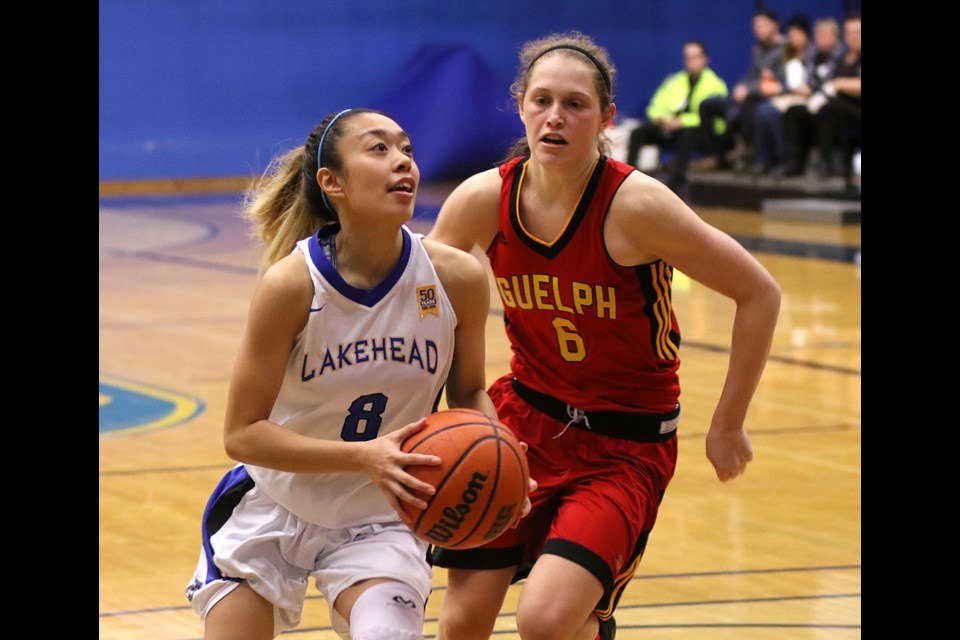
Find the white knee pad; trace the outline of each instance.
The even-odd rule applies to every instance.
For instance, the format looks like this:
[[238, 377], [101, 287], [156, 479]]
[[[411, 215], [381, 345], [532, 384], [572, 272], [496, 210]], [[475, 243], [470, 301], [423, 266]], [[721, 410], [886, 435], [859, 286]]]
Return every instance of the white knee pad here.
[[425, 605], [419, 593], [409, 585], [393, 581], [374, 585], [362, 593], [354, 604], [350, 617], [350, 640], [423, 640], [422, 632]]

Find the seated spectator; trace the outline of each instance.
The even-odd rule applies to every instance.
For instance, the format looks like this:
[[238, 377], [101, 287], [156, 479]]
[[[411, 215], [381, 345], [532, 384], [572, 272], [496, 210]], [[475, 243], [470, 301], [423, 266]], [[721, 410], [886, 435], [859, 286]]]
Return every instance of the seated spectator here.
[[[702, 122], [712, 122], [713, 117], [722, 117], [727, 125], [730, 135], [736, 137], [745, 156], [752, 153], [755, 111], [758, 105], [768, 100], [771, 86], [769, 80], [781, 66], [784, 44], [777, 15], [769, 9], [758, 9], [753, 16], [753, 31], [756, 41], [752, 49], [750, 67], [733, 89], [730, 98], [710, 98], [701, 103], [700, 114]], [[726, 146], [720, 137], [712, 136], [713, 150], [717, 157], [718, 166], [726, 166]], [[708, 136], [710, 131], [704, 130]]]
[[805, 15], [796, 15], [788, 22], [784, 49], [780, 67], [772, 70], [765, 68], [761, 91], [770, 99], [757, 105], [754, 121], [754, 147], [757, 172], [781, 175], [785, 173], [788, 160], [788, 150], [784, 132], [784, 114], [790, 107], [804, 107], [810, 94], [808, 75], [815, 51], [810, 39], [810, 21]]
[[822, 164], [821, 173], [827, 176], [842, 175], [850, 185], [852, 174], [852, 160], [856, 146], [860, 144], [861, 124], [861, 19], [859, 14], [851, 14], [844, 19], [843, 30], [847, 53], [837, 62], [833, 77], [824, 84], [823, 93], [827, 96], [827, 100], [815, 115], [816, 137]]
[[[706, 149], [700, 132], [701, 122], [699, 107], [703, 100], [710, 97], [724, 97], [728, 95], [727, 85], [709, 66], [709, 59], [703, 43], [691, 40], [683, 45], [684, 69], [666, 77], [655, 92], [646, 110], [648, 121], [631, 132], [626, 163], [638, 166], [638, 157], [644, 147], [673, 150], [675, 154], [674, 165], [668, 184], [674, 191], [686, 182], [689, 162], [693, 153]], [[721, 118], [712, 118], [707, 125], [717, 134], [721, 134], [725, 126]], [[641, 170], [649, 171], [650, 167], [640, 166]]]
[[787, 156], [785, 171], [787, 175], [802, 175], [806, 170], [811, 149], [815, 142], [814, 113], [826, 98], [821, 92], [826, 81], [833, 77], [836, 63], [845, 53], [845, 47], [840, 36], [840, 26], [834, 18], [824, 17], [815, 21], [813, 29], [814, 49], [813, 56], [806, 71], [806, 88], [801, 86], [794, 92], [809, 96], [803, 103], [789, 106], [784, 113], [783, 125]]

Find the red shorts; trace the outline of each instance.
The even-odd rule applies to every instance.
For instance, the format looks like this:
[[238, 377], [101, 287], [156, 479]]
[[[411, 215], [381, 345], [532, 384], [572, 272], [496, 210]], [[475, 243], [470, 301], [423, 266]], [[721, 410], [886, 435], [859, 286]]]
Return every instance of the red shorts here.
[[586, 568], [604, 585], [604, 595], [597, 607], [598, 616], [605, 618], [611, 615], [624, 585], [632, 578], [644, 550], [648, 536], [654, 525], [663, 494], [674, 473], [677, 457], [677, 435], [663, 442], [638, 442], [597, 434], [578, 426], [572, 426], [543, 414], [518, 396], [511, 385], [511, 375], [505, 375], [492, 385], [489, 392], [502, 422], [511, 428], [529, 446], [528, 455], [531, 477], [537, 481], [539, 489], [531, 495], [532, 510], [518, 525], [483, 547], [460, 551], [434, 550], [434, 565], [451, 568], [493, 569], [518, 566], [517, 580], [525, 577], [536, 558], [545, 553], [562, 556]]

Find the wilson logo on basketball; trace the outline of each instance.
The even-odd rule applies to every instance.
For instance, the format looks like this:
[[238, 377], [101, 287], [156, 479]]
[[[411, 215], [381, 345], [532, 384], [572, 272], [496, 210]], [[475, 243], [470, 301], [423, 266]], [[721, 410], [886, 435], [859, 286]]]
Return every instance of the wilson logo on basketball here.
[[482, 538], [485, 542], [497, 538], [513, 520], [516, 509], [516, 504], [510, 504], [502, 507], [498, 513], [496, 519]]
[[448, 549], [469, 549], [487, 543], [511, 527], [520, 517], [529, 479], [529, 472], [524, 449], [511, 430], [494, 418], [474, 409], [454, 408], [433, 413], [426, 417], [426, 426], [407, 437], [401, 444], [402, 452], [437, 456], [441, 464], [410, 465], [406, 468], [408, 473], [436, 489], [432, 495], [417, 493], [426, 506], [421, 508], [404, 501], [400, 505], [415, 535], [436, 547]]
[[451, 540], [471, 511], [473, 505], [483, 494], [490, 473], [474, 472], [467, 486], [461, 494], [461, 501], [455, 505], [446, 507], [442, 510], [442, 517], [430, 527], [425, 536], [438, 543], [444, 543]]

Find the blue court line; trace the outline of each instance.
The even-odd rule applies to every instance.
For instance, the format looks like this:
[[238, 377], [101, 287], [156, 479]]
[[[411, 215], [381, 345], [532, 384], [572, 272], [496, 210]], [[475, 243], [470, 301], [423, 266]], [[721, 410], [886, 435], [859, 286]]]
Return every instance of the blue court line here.
[[242, 204], [242, 196], [234, 192], [223, 192], [225, 193], [202, 194], [159, 194], [151, 196], [133, 196], [99, 197], [99, 208], [117, 209], [121, 210], [133, 207], [144, 206], [174, 207], [189, 204], [231, 203]]
[[[220, 470], [225, 473], [231, 467], [221, 464], [213, 464], [200, 466], [180, 467], [142, 468], [99, 472], [99, 477], [113, 477], [138, 475], [201, 472]], [[749, 432], [750, 437], [770, 435], [793, 435], [801, 433], [817, 433], [850, 431], [858, 429], [860, 425], [842, 424], [838, 425], [766, 429], [760, 428], [751, 428]], [[701, 439], [706, 437], [707, 432], [686, 432], [677, 435], [681, 439]], [[633, 579], [641, 579], [640, 576]]]
[[[173, 256], [155, 252], [113, 250], [109, 252], [116, 256], [133, 257], [158, 262], [162, 262], [226, 272], [250, 275], [255, 275], [259, 272], [257, 268], [235, 266], [217, 262], [194, 259], [181, 256]], [[771, 354], [768, 361], [854, 376], [861, 376], [861, 370], [842, 367]], [[729, 353], [728, 347], [692, 341], [684, 341], [681, 346], [716, 353]], [[491, 308], [488, 314], [503, 317], [503, 310]]]
[[[236, 205], [238, 214], [244, 203], [243, 196], [235, 193], [224, 193], [222, 194], [181, 194], [145, 196], [136, 196], [100, 197], [99, 202], [99, 208], [115, 211], [138, 207], [171, 208], [180, 207], [184, 205], [229, 204]], [[439, 206], [415, 205], [414, 211], [411, 218], [411, 222], [435, 221], [439, 210]], [[138, 212], [137, 213], [149, 215], [150, 212]]]
[[[790, 357], [772, 354], [768, 357], [768, 361], [822, 371], [831, 372], [860, 377], [862, 374], [860, 370], [815, 362], [802, 360]], [[730, 351], [729, 347], [693, 341], [681, 341], [681, 349], [687, 348], [691, 348], [703, 351], [724, 354], [728, 354]], [[500, 309], [490, 309], [489, 315], [503, 316], [503, 311]]]
[[149, 261], [167, 263], [232, 273], [238, 273], [248, 275], [258, 275], [258, 269], [251, 267], [243, 267], [216, 262], [202, 260], [181, 256], [175, 256], [147, 251], [133, 251], [113, 249], [106, 252], [111, 255], [119, 257], [131, 257]]
[[[694, 577], [707, 577], [780, 573], [860, 570], [861, 564], [852, 565], [836, 565], [740, 570], [670, 574], [657, 574], [646, 576], [634, 576], [631, 581], [643, 579], [649, 580]], [[189, 605], [148, 608], [100, 613], [99, 618], [117, 617], [184, 610], [190, 609]], [[690, 604], [723, 604], [739, 602], [764, 601], [763, 597], [756, 599], [744, 599], [667, 603], [639, 605], [630, 605], [638, 607], [659, 607], [682, 606]], [[782, 596], [771, 599], [782, 600], [806, 600], [810, 599], [860, 597], [860, 594], [825, 594], [817, 595]], [[313, 600], [324, 599], [319, 595], [315, 594], [306, 596], [305, 600]], [[446, 591], [446, 586], [438, 586], [433, 588], [432, 593]], [[505, 616], [514, 615], [508, 612], [499, 614]]]
[[[818, 370], [840, 373], [848, 375], [861, 376], [860, 370], [806, 361], [784, 356], [777, 356], [772, 354], [768, 357], [768, 361], [774, 361], [783, 364], [795, 365]], [[729, 353], [730, 349], [727, 347], [699, 342], [681, 340], [681, 348], [688, 347], [692, 347], [704, 351], [708, 351], [718, 353]]]
[[[824, 244], [744, 236], [733, 236], [735, 240], [750, 251], [847, 263], [856, 263], [861, 253], [861, 247], [857, 246]], [[242, 194], [230, 193], [221, 194], [175, 194], [148, 196], [127, 196], [100, 198], [99, 203], [101, 208], [119, 209], [146, 205], [153, 206], [174, 207], [189, 204], [218, 203], [234, 203], [242, 206]], [[412, 218], [418, 221], [435, 220], [440, 208], [436, 206], [416, 206]]]
[[[713, 623], [691, 624], [672, 624], [650, 625], [641, 624], [633, 625], [622, 625], [618, 623], [617, 630], [664, 629], [686, 629], [690, 628], [703, 629], [750, 628], [766, 629], [771, 628], [820, 629], [855, 630], [861, 630], [861, 625], [831, 624], [797, 624], [775, 623]], [[492, 636], [511, 634], [516, 634], [517, 630], [494, 630]], [[424, 640], [434, 640], [437, 635], [424, 635]]]
[[[848, 263], [854, 263], [856, 258], [860, 253], [860, 247], [815, 244], [753, 238], [735, 237], [737, 241], [751, 251], [771, 253], [775, 254]], [[122, 256], [139, 257], [149, 260], [168, 262], [181, 262], [187, 265], [194, 265], [212, 269], [220, 268], [229, 271], [236, 271], [236, 266], [204, 261], [195, 261], [178, 256], [166, 256], [160, 253], [113, 250], [109, 253]], [[255, 269], [248, 272], [256, 273]]]
[[[777, 629], [781, 628], [796, 629], [827, 629], [850, 630], [860, 630], [863, 626], [859, 624], [834, 624], [812, 623], [679, 623], [677, 624], [647, 624], [617, 625], [617, 630], [664, 629], [682, 629], [695, 628], [712, 629], [741, 628]], [[494, 635], [501, 635], [510, 631], [500, 632], [495, 630]], [[424, 638], [437, 638], [432, 635]]]
[[[766, 623], [758, 622], [756, 623], [685, 623], [663, 624], [617, 624], [617, 630], [663, 629], [709, 628], [752, 628], [845, 629], [861, 629], [861, 624], [803, 623], [780, 623], [774, 622]], [[736, 600], [707, 601], [692, 603], [682, 603], [639, 606], [676, 606], [710, 604], [736, 604], [754, 602], [753, 598]], [[862, 597], [858, 594], [833, 594], [822, 596], [806, 596], [777, 598], [779, 600], [804, 600], [826, 598], [839, 598]], [[317, 626], [306, 628], [300, 628], [286, 632], [283, 635], [333, 630], [331, 626]], [[492, 636], [518, 633], [516, 629], [510, 630], [493, 631]], [[499, 613], [498, 618], [515, 616], [514, 612]], [[439, 618], [425, 618], [426, 623], [436, 623]], [[424, 634], [424, 640], [436, 638], [434, 634]], [[633, 606], [617, 607], [617, 610], [637, 608]]]
[[861, 251], [861, 247], [820, 244], [754, 237], [733, 236], [735, 239], [749, 251], [754, 252], [770, 253], [787, 256], [809, 258], [848, 263], [855, 263]]
[[804, 600], [835, 599], [846, 599], [863, 597], [860, 592], [852, 593], [824, 594], [793, 596], [780, 596], [726, 599], [659, 603], [640, 604], [634, 605], [618, 606], [616, 610], [627, 609], [637, 609], [694, 606], [757, 603]]
[[646, 575], [642, 576], [634, 576], [633, 580], [664, 579], [698, 577], [709, 577], [735, 575], [752, 575], [778, 573], [833, 571], [861, 570], [862, 564], [848, 564], [846, 565], [825, 565], [805, 567], [786, 567], [763, 569], [735, 570], [725, 571], [697, 572]]
[[[842, 425], [832, 425], [805, 427], [791, 427], [769, 429], [755, 428], [749, 428], [749, 435], [752, 437], [760, 435], [791, 435], [803, 433], [814, 433], [839, 432], [857, 430], [860, 428], [860, 424], [844, 424]], [[678, 433], [678, 439], [701, 439], [706, 437], [707, 432]]]
[[[220, 228], [212, 223], [206, 222], [199, 222], [185, 215], [183, 219], [176, 219], [176, 221], [204, 228], [206, 233], [201, 237], [195, 238], [188, 241], [171, 245], [167, 245], [167, 249], [175, 248], [181, 249], [195, 245], [200, 245], [210, 241], [220, 235]], [[132, 212], [119, 209], [114, 213], [125, 214], [132, 214], [142, 217], [154, 219], [167, 219], [167, 216], [159, 212], [138, 210]], [[136, 256], [139, 252], [120, 249], [106, 249], [104, 253], [120, 256]]]

